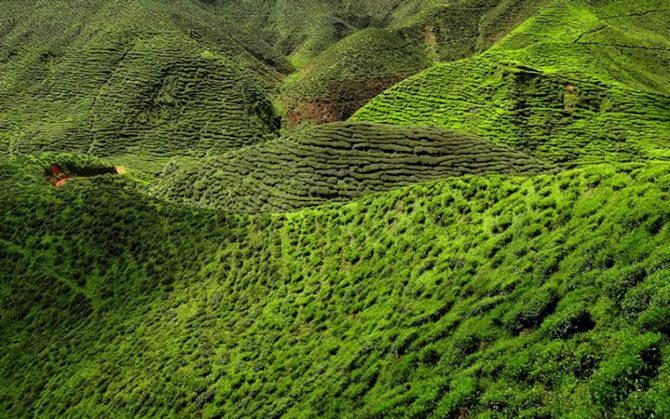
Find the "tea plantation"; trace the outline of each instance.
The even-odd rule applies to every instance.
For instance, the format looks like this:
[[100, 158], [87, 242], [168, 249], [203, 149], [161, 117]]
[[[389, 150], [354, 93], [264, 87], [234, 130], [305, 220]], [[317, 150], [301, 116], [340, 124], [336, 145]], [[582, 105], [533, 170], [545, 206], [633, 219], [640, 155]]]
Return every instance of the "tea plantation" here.
[[323, 125], [304, 130], [288, 137], [235, 151], [210, 160], [203, 164], [179, 169], [176, 163], [168, 168], [161, 181], [153, 183], [149, 192], [167, 200], [182, 202], [197, 206], [214, 207], [237, 211], [285, 211], [337, 201], [346, 201], [368, 193], [390, 190], [408, 184], [460, 175], [485, 173], [534, 174], [552, 171], [552, 167], [533, 158], [503, 147], [497, 146], [478, 138], [438, 129], [399, 127], [361, 123], [344, 122]]
[[[0, 6], [0, 133], [0, 147], [4, 152], [23, 153], [44, 151], [73, 152], [115, 157], [133, 166], [144, 167], [156, 161], [162, 166], [165, 156], [201, 157], [210, 152], [220, 152], [276, 136], [277, 124], [269, 95], [270, 84], [265, 80], [276, 72], [237, 42], [236, 34], [222, 19], [189, 1], [166, 2], [152, 1], [111, 2], [96, 0], [42, 2], [21, 0], [2, 2]], [[55, 22], [53, 12], [59, 12]]]
[[670, 3], [666, 0], [375, 0], [360, 2], [335, 0], [5, 0], [0, 3], [0, 418], [120, 417], [237, 418], [670, 418]]
[[145, 198], [126, 178], [110, 176], [75, 181], [60, 189], [43, 182], [40, 164], [3, 160], [1, 184], [8, 193], [2, 204], [2, 341], [0, 409], [8, 415], [67, 416], [368, 416], [590, 416], [664, 416], [668, 414], [670, 266], [670, 168], [667, 163], [595, 167], [533, 177], [469, 176], [408, 187], [356, 201], [283, 215], [242, 216], [219, 211], [190, 209]]
[[[414, 125], [431, 125], [469, 132], [528, 153], [552, 163], [591, 163], [605, 161], [629, 161], [641, 158], [669, 158], [670, 132], [670, 30], [666, 24], [670, 16], [667, 1], [649, 1], [633, 3], [621, 1], [589, 2], [558, 1], [547, 7], [490, 50], [470, 59], [438, 65], [392, 88], [373, 100], [354, 116], [355, 120]], [[604, 37], [608, 39], [609, 45], [597, 42]]]

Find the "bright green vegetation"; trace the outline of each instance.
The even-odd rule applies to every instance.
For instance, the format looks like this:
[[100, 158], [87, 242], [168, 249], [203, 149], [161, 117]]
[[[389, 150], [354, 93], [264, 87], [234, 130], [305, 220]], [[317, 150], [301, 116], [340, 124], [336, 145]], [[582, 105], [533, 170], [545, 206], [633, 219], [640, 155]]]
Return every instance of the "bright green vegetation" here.
[[122, 177], [78, 180], [59, 190], [43, 183], [40, 165], [3, 161], [0, 179], [9, 199], [0, 200], [3, 219], [1, 256], [2, 341], [0, 409], [10, 416], [29, 412], [59, 416], [106, 415], [305, 416], [352, 417], [485, 415], [506, 417], [563, 415], [664, 417], [669, 414], [670, 296], [670, 173], [668, 164], [601, 166], [533, 177], [470, 176], [410, 187], [346, 204], [276, 216], [242, 216], [207, 210], [193, 210], [145, 199]]
[[234, 151], [195, 166], [188, 165], [183, 170], [169, 164], [161, 179], [153, 184], [150, 192], [164, 199], [182, 202], [197, 206], [206, 206], [238, 211], [285, 211], [337, 201], [349, 200], [372, 192], [385, 191], [412, 183], [468, 174], [497, 173], [518, 174], [535, 174], [550, 171], [551, 167], [523, 154], [495, 145], [478, 138], [437, 129], [404, 127], [346, 122], [323, 125], [301, 131], [281, 139]]
[[238, 0], [4, 0], [0, 8], [0, 417], [142, 417], [437, 418], [670, 417], [670, 33], [668, 0]]
[[546, 161], [558, 163], [590, 163], [615, 160], [626, 161], [648, 158], [670, 158], [670, 72], [670, 30], [666, 24], [670, 15], [666, 1], [650, 1], [640, 2], [609, 1], [605, 2], [557, 1], [525, 23], [499, 44], [485, 53], [469, 59], [439, 65], [396, 86], [375, 99], [355, 115], [354, 119], [398, 124], [433, 125], [472, 133], [532, 154]]

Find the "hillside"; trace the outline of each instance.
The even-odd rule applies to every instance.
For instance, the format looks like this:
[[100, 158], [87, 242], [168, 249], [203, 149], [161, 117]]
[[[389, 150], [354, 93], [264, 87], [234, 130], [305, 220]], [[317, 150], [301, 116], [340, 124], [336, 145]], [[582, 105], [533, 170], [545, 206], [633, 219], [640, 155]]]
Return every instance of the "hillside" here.
[[164, 199], [198, 206], [213, 207], [236, 211], [287, 211], [331, 202], [346, 201], [374, 192], [386, 191], [409, 184], [468, 174], [500, 173], [526, 175], [553, 171], [552, 167], [537, 160], [505, 148], [493, 145], [479, 138], [437, 129], [399, 127], [361, 123], [335, 123], [314, 127], [274, 141], [234, 151], [209, 160], [205, 163], [180, 169], [168, 166], [168, 170], [159, 181], [152, 184], [150, 193]]
[[[316, 55], [300, 49], [290, 55], [299, 70], [285, 81], [280, 101], [286, 109], [287, 125], [306, 121], [331, 122], [346, 119], [375, 96], [400, 81], [440, 61], [451, 61], [468, 57], [489, 47], [547, 2], [522, 0], [502, 1], [461, 0], [432, 2], [418, 1], [400, 2], [394, 10], [387, 6], [381, 10], [394, 11], [386, 16], [360, 10], [361, 16], [373, 16], [362, 20], [370, 25], [361, 29], [347, 25], [351, 30], [343, 32], [346, 36], [330, 43], [329, 47]], [[332, 13], [320, 27], [323, 34], [334, 21], [339, 28], [337, 13]], [[338, 5], [341, 14], [347, 9]]]
[[[154, 162], [160, 167], [167, 156], [198, 157], [261, 141], [276, 134], [278, 128], [269, 93], [274, 69], [258, 59], [255, 44], [238, 42], [238, 34], [221, 18], [196, 2], [185, 0], [170, 2], [138, 0], [119, 2], [90, 0], [40, 2], [33, 0], [10, 0], [0, 3], [0, 121], [0, 150], [13, 153], [48, 151], [67, 151], [116, 158], [126, 164], [145, 167]], [[267, 48], [265, 61], [280, 60]]]
[[664, 417], [669, 414], [668, 332], [670, 208], [668, 164], [603, 166], [532, 177], [471, 176], [404, 188], [344, 205], [336, 205], [279, 216], [244, 216], [173, 206], [144, 198], [122, 177], [105, 176], [54, 189], [41, 179], [41, 164], [3, 160], [0, 182], [8, 197], [0, 201], [3, 216], [1, 265], [2, 339], [6, 343], [0, 359], [0, 410], [13, 417], [29, 411], [38, 416], [308, 416], [344, 417], [429, 416], [606, 416]]
[[641, 2], [610, 1], [606, 2], [557, 1], [529, 20], [489, 51], [470, 59], [438, 65], [399, 84], [372, 101], [354, 116], [354, 120], [413, 125], [432, 125], [472, 133], [528, 153], [549, 162], [565, 164], [636, 160], [648, 158], [669, 158], [670, 132], [670, 74], [667, 70], [670, 59], [670, 33], [666, 24], [670, 12], [665, 1]]
[[328, 418], [670, 418], [670, 51], [669, 0], [194, 0], [4, 0], [0, 2], [0, 402], [0, 418], [83, 417]]
[[[303, 3], [297, 10], [291, 2], [246, 2], [133, 0], [121, 2], [90, 0], [40, 2], [36, 0], [6, 0], [0, 4], [0, 151], [11, 154], [47, 151], [84, 153], [109, 158], [136, 169], [158, 171], [172, 156], [191, 161], [278, 137], [282, 120], [287, 127], [304, 120], [329, 121], [344, 120], [374, 96], [401, 79], [431, 65], [436, 59], [453, 59], [472, 55], [479, 44], [477, 26], [484, 13], [495, 17], [504, 12], [502, 6], [478, 8], [472, 0], [456, 5], [405, 5], [370, 2], [365, 6], [346, 6], [313, 0]], [[468, 30], [468, 42], [454, 48], [457, 39], [450, 31]]]

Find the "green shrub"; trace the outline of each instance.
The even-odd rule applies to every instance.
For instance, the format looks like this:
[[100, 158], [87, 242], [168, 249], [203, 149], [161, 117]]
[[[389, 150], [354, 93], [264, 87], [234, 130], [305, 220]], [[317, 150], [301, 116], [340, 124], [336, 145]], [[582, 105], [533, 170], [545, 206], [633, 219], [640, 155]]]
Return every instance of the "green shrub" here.
[[533, 292], [528, 296], [524, 295], [519, 297], [518, 304], [515, 305], [513, 309], [506, 314], [503, 321], [507, 328], [514, 333], [518, 333], [526, 329], [533, 328], [541, 324], [544, 319], [553, 312], [559, 300], [557, 292], [554, 288], [544, 288]]
[[594, 328], [595, 324], [588, 309], [580, 304], [572, 305], [549, 317], [542, 325], [542, 331], [553, 338], [560, 339], [567, 339], [578, 333], [586, 332]]
[[633, 338], [625, 338], [615, 355], [610, 359], [606, 360], [596, 372], [590, 382], [591, 395], [596, 402], [607, 407], [612, 407], [626, 399], [631, 392], [647, 390], [651, 379], [656, 375], [661, 362], [661, 337], [657, 334], [649, 333], [642, 335], [637, 335]]

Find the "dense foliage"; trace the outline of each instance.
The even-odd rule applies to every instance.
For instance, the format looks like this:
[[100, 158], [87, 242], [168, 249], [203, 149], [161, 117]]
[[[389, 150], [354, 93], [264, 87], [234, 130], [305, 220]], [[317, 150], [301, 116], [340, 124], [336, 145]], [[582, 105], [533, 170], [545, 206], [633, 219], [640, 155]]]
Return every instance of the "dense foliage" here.
[[167, 166], [161, 179], [151, 184], [148, 192], [165, 199], [194, 205], [240, 211], [285, 211], [337, 201], [346, 201], [370, 193], [390, 190], [407, 184], [467, 174], [502, 173], [521, 175], [549, 172], [555, 169], [529, 156], [491, 143], [479, 138], [433, 128], [399, 127], [366, 123], [344, 122], [318, 126], [278, 140], [226, 153], [197, 166], [188, 165], [180, 170], [177, 163]]
[[[642, 2], [612, 1], [556, 2], [528, 21], [492, 49], [471, 59], [438, 65], [399, 84], [376, 98], [355, 115], [353, 119], [408, 125], [427, 124], [474, 133], [486, 138], [531, 153], [537, 157], [555, 163], [590, 163], [615, 160], [628, 161], [643, 158], [669, 158], [670, 128], [669, 68], [670, 32], [666, 23], [670, 13], [663, 0]], [[610, 43], [595, 42], [606, 36]]]
[[670, 417], [670, 33], [668, 0], [238, 0], [4, 0], [0, 8], [0, 417], [462, 417]]
[[455, 178], [373, 196], [345, 205], [336, 205], [279, 216], [240, 216], [205, 210], [190, 210], [144, 198], [125, 180], [112, 177], [75, 181], [66, 188], [54, 189], [34, 174], [40, 167], [3, 162], [1, 184], [10, 199], [2, 199], [2, 308], [1, 409], [11, 416], [29, 413], [61, 416], [104, 415], [309, 416], [443, 416], [468, 415], [541, 416], [571, 414], [581, 416], [670, 414], [668, 386], [670, 271], [670, 168], [667, 164], [602, 166], [528, 178], [495, 176]]

